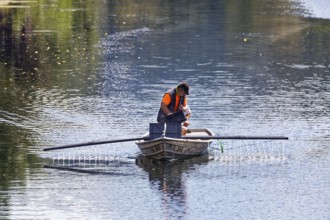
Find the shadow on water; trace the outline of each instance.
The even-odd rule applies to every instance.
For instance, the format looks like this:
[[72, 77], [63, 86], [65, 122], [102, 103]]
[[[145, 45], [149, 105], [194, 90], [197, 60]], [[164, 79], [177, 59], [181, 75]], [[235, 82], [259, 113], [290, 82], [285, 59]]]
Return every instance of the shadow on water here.
[[133, 164], [132, 161], [134, 159], [136, 165], [148, 173], [151, 181], [158, 179], [164, 179], [163, 177], [169, 178], [181, 176], [182, 173], [190, 169], [195, 165], [206, 163], [209, 161], [209, 155], [205, 153], [205, 155], [184, 160], [156, 160], [140, 155], [136, 157], [128, 157], [113, 155], [102, 155], [104, 156], [87, 154], [76, 156], [64, 153], [53, 155], [47, 158], [40, 158], [44, 168], [63, 170], [77, 172], [92, 174], [105, 174], [128, 175], [124, 173], [127, 169], [131, 169]]
[[196, 166], [208, 163], [209, 161], [209, 157], [207, 154], [199, 157], [195, 157], [185, 160], [167, 160], [163, 161], [159, 160], [151, 159], [144, 156], [140, 155], [136, 158], [136, 164], [146, 172], [148, 173], [151, 188], [155, 188], [159, 193], [164, 208], [163, 210], [165, 217], [184, 217], [187, 213], [187, 209], [188, 205], [186, 203], [188, 202], [184, 175], [194, 170]]
[[130, 160], [130, 158], [126, 158], [115, 156], [110, 156], [110, 155], [106, 158], [101, 158], [94, 156], [86, 155], [85, 157], [77, 158], [70, 158], [70, 156], [61, 157], [57, 156], [53, 156], [53, 158], [43, 158], [43, 167], [49, 169], [54, 169], [64, 171], [68, 171], [72, 172], [89, 174], [94, 175], [100, 175], [123, 176], [130, 176], [134, 175], [132, 172], [132, 167], [133, 163]]
[[[187, 214], [187, 195], [184, 175], [194, 172], [197, 166], [209, 163], [209, 155], [205, 153], [205, 155], [184, 160], [157, 160], [148, 158], [142, 155], [139, 155], [134, 158], [128, 158], [112, 156], [105, 158], [88, 157], [84, 158], [69, 158], [69, 156], [61, 157], [57, 156], [52, 158], [47, 158], [43, 160], [44, 168], [67, 172], [80, 173], [91, 175], [128, 176], [136, 176], [134, 167], [136, 165], [144, 171], [148, 176], [151, 189], [155, 189], [160, 196], [160, 200], [164, 204], [163, 214], [168, 217], [172, 217], [183, 216]], [[135, 159], [135, 164], [132, 160]]]

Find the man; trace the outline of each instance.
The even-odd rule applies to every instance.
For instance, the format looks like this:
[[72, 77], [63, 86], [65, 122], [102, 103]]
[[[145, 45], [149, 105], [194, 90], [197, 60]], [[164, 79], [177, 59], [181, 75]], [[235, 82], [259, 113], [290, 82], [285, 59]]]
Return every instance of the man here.
[[[165, 123], [165, 116], [169, 115], [180, 110], [182, 110], [185, 112], [189, 110], [189, 114], [190, 114], [190, 110], [187, 106], [187, 97], [185, 96], [189, 95], [189, 85], [185, 82], [183, 82], [176, 86], [176, 88], [171, 89], [164, 94], [158, 114], [158, 115], [157, 119], [158, 123]], [[189, 122], [185, 121], [183, 125], [182, 133], [185, 134], [186, 132], [186, 128], [189, 124]]]

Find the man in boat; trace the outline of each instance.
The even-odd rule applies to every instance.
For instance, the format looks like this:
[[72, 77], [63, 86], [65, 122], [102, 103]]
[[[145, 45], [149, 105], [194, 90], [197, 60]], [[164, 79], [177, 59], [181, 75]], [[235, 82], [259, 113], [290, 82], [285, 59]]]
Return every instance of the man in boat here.
[[[158, 123], [165, 123], [165, 116], [167, 116], [180, 110], [183, 110], [187, 118], [190, 118], [190, 110], [188, 106], [187, 105], [187, 97], [185, 96], [189, 95], [189, 85], [185, 82], [181, 82], [181, 83], [174, 88], [173, 88], [169, 90], [164, 94], [158, 114], [158, 115], [157, 119]], [[189, 126], [189, 122], [185, 121], [183, 124], [182, 131], [182, 135], [185, 135], [187, 131], [187, 127]]]

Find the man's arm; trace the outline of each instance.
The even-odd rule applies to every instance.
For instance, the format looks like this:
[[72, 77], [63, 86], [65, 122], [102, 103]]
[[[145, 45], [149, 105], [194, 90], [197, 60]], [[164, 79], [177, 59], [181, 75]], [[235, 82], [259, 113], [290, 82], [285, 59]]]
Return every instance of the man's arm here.
[[167, 106], [166, 103], [162, 102], [161, 104], [161, 108], [165, 115], [168, 115], [172, 113]]

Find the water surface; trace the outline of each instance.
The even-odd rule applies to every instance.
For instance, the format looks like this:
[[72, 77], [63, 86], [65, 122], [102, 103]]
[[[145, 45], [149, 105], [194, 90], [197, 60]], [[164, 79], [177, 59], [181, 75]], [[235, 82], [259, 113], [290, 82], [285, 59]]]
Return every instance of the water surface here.
[[[216, 1], [201, 2], [139, 1], [68, 1], [64, 2], [42, 1], [11, 2], [0, 7], [0, 219], [248, 219], [329, 219], [329, 139], [329, 95], [330, 87], [329, 19], [322, 1]], [[151, 161], [141, 156], [135, 142], [129, 142], [44, 153], [41, 148], [66, 144], [140, 136], [146, 132], [150, 122], [155, 122], [163, 92], [184, 80], [189, 82], [191, 90], [188, 100], [192, 112], [191, 127], [208, 127], [219, 135], [277, 135], [290, 137], [289, 141], [216, 141], [211, 145], [209, 155], [185, 161]]]

